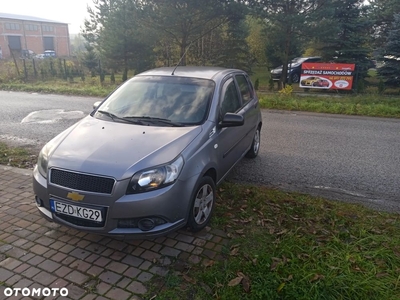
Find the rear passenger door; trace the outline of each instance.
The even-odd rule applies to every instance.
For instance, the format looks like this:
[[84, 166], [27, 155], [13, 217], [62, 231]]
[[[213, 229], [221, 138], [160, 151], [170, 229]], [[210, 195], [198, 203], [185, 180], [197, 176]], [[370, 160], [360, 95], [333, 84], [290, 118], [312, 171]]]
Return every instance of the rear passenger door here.
[[[218, 180], [225, 176], [226, 174], [241, 157], [243, 149], [242, 150], [243, 140], [247, 134], [243, 124], [242, 126], [232, 127], [218, 128], [218, 176]], [[237, 85], [234, 77], [230, 77], [225, 82], [222, 87], [219, 104], [220, 114], [218, 122], [220, 122], [226, 113], [234, 113], [243, 114], [242, 108], [242, 101], [238, 91]]]
[[256, 129], [258, 125], [259, 107], [259, 103], [257, 98], [253, 87], [250, 80], [246, 74], [237, 74], [234, 76], [239, 90], [239, 94], [241, 98], [242, 106], [240, 112], [244, 117], [244, 124], [243, 126], [244, 136], [241, 147], [242, 153], [246, 151], [251, 145]]

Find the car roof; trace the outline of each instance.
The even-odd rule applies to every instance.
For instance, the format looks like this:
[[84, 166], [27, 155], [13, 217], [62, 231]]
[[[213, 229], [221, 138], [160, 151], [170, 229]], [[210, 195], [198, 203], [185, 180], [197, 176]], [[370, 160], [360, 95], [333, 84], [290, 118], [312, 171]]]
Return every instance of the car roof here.
[[[219, 67], [180, 66], [176, 67], [178, 68], [172, 67], [166, 67], [158, 68], [146, 71], [137, 75], [138, 76], [166, 76], [173, 77], [173, 76], [194, 78], [209, 79], [215, 80], [218, 78], [222, 78], [231, 73], [236, 72], [240, 72], [244, 73], [244, 71], [236, 69], [231, 69]], [[174, 74], [172, 75], [173, 70]]]
[[308, 60], [315, 59], [320, 59], [322, 58], [318, 56], [315, 56], [311, 57], [297, 57], [292, 60], [298, 60], [298, 61], [300, 60], [304, 62]]

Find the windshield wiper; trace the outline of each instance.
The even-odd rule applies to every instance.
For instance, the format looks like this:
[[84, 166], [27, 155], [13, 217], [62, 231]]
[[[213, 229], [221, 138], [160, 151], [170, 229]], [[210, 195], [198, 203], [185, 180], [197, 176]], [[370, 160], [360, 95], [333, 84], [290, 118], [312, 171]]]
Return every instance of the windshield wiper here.
[[127, 119], [136, 119], [149, 121], [153, 121], [161, 123], [170, 125], [176, 127], [182, 127], [185, 125], [183, 124], [178, 122], [174, 122], [168, 119], [156, 117], [146, 116], [125, 116], [122, 118]]
[[117, 120], [129, 123], [143, 125], [143, 122], [141, 122], [138, 120], [129, 120], [118, 116], [112, 113], [106, 111], [100, 110], [96, 111], [98, 112], [108, 116], [109, 117], [114, 121]]

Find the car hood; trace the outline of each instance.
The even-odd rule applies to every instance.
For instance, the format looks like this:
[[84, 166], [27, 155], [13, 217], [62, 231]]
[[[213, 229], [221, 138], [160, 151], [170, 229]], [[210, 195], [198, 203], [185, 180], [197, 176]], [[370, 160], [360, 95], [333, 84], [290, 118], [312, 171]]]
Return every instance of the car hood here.
[[[298, 67], [301, 64], [295, 63], [297, 64], [290, 64], [289, 62], [288, 66], [288, 70]], [[282, 72], [283, 67], [282, 65], [277, 67], [271, 70], [274, 72]]]
[[178, 156], [193, 140], [202, 130], [201, 126], [189, 127], [166, 127], [146, 126], [124, 123], [105, 121], [88, 116], [82, 120], [71, 129], [66, 131], [63, 138], [58, 137], [59, 143], [55, 145], [49, 160], [49, 168], [55, 167], [80, 172], [110, 176], [119, 180], [131, 177], [137, 171], [169, 162]]

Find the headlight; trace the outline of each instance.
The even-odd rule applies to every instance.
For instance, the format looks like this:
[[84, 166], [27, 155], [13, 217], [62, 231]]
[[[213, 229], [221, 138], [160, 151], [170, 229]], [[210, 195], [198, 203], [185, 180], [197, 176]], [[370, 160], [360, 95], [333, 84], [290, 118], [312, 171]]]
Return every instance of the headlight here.
[[37, 164], [39, 173], [45, 178], [47, 178], [48, 162], [49, 154], [50, 150], [50, 146], [47, 144], [46, 144], [39, 153], [38, 160]]
[[173, 184], [177, 179], [183, 166], [183, 159], [180, 155], [176, 160], [168, 164], [151, 169], [144, 170], [136, 173], [132, 178], [129, 185], [126, 194], [132, 194], [145, 192], [157, 189]]

